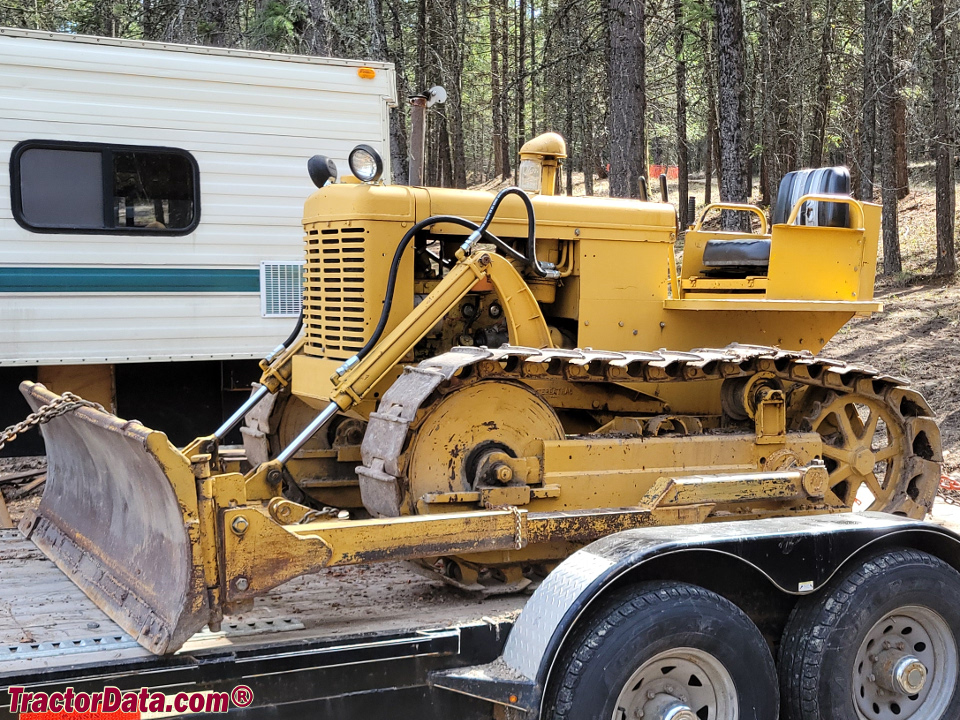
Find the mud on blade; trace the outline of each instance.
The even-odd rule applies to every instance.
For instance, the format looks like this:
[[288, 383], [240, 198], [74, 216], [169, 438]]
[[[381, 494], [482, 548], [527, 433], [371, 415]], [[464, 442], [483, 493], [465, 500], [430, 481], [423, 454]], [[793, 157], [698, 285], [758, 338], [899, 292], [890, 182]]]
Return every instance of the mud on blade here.
[[[39, 509], [26, 513], [19, 528], [64, 572], [119, 625], [152, 653], [173, 652], [209, 621], [209, 610], [199, 553], [196, 482], [187, 459], [172, 446], [164, 434], [92, 408], [79, 408], [41, 426], [46, 446], [48, 466], [46, 486]], [[24, 381], [20, 389], [34, 410], [57, 397], [42, 385]]]

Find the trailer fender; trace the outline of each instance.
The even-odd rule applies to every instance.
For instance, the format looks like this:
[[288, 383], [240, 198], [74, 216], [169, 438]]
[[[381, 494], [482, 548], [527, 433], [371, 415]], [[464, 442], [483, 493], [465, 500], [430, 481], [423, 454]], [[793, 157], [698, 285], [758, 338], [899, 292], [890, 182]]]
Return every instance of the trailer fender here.
[[553, 666], [578, 622], [608, 590], [627, 581], [653, 559], [675, 554], [680, 564], [684, 553], [717, 553], [752, 567], [783, 593], [798, 596], [816, 593], [843, 566], [872, 547], [891, 546], [912, 547], [932, 553], [960, 570], [960, 537], [940, 526], [881, 513], [864, 512], [678, 526], [639, 528], [607, 536], [574, 553], [549, 574], [527, 603], [510, 633], [501, 657], [487, 665], [441, 671], [429, 676], [433, 686], [481, 698], [522, 712], [523, 717], [538, 717]]

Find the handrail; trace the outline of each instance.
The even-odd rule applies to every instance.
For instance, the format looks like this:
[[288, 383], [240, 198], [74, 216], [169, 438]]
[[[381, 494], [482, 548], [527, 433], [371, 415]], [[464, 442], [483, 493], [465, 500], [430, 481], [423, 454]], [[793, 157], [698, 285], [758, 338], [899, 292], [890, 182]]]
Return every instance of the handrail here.
[[720, 202], [707, 205], [693, 229], [693, 233], [700, 231], [706, 216], [711, 210], [731, 210], [751, 212], [760, 217], [761, 227], [761, 235], [768, 235], [768, 226], [766, 217], [762, 211], [756, 206], [744, 203], [726, 203]]
[[856, 211], [858, 223], [853, 229], [864, 230], [864, 214], [862, 204], [855, 199], [847, 195], [825, 194], [807, 194], [798, 199], [793, 208], [789, 217], [786, 222], [787, 225], [794, 225], [801, 208], [806, 202], [815, 201], [843, 203], [848, 205]]

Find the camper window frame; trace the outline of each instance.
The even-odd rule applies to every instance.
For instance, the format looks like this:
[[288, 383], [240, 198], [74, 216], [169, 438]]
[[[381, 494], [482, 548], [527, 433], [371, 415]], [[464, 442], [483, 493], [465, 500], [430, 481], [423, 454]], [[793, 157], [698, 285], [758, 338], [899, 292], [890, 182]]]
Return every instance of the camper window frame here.
[[[12, 150], [9, 163], [11, 183], [11, 207], [14, 218], [19, 225], [30, 232], [46, 234], [150, 236], [183, 236], [191, 234], [199, 225], [201, 214], [199, 164], [189, 151], [179, 148], [160, 146], [132, 145], [97, 142], [31, 139], [18, 142]], [[193, 217], [191, 223], [183, 228], [154, 228], [121, 226], [96, 228], [56, 227], [37, 226], [30, 223], [23, 217], [20, 162], [24, 153], [32, 149], [71, 150], [82, 152], [99, 152], [104, 159], [110, 161], [110, 171], [102, 172], [104, 221], [114, 213], [113, 203], [115, 174], [113, 163], [113, 153], [143, 153], [177, 155], [186, 159], [190, 167], [193, 181]]]

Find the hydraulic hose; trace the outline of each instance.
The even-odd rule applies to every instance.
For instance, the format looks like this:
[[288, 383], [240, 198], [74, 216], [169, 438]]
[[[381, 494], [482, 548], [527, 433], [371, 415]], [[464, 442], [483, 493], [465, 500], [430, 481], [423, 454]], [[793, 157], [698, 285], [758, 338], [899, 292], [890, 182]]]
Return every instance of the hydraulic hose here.
[[296, 325], [290, 335], [280, 344], [276, 347], [264, 358], [265, 362], [270, 363], [290, 346], [296, 339], [299, 335], [303, 327], [304, 321], [304, 310], [301, 302], [301, 308]]
[[304, 321], [304, 310], [301, 302], [301, 308], [296, 325], [291, 333], [281, 344], [285, 349], [288, 348], [299, 335], [303, 327]]
[[456, 224], [477, 232], [481, 227], [470, 221], [456, 216], [447, 216], [441, 215], [430, 217], [413, 225], [404, 235], [396, 249], [390, 267], [383, 305], [378, 323], [372, 334], [360, 351], [346, 361], [336, 370], [337, 374], [342, 376], [349, 368], [356, 364], [368, 354], [381, 338], [387, 324], [392, 305], [399, 266], [403, 255], [410, 241], [423, 229], [434, 224], [445, 223]]
[[527, 214], [528, 228], [525, 260], [537, 276], [544, 278], [553, 276], [549, 269], [543, 267], [538, 260], [536, 253], [536, 227], [535, 212], [529, 195], [520, 188], [515, 186], [510, 186], [499, 191], [491, 204], [486, 216], [481, 224], [480, 229], [485, 232], [487, 228], [492, 221], [500, 205], [508, 195], [518, 195], [524, 204]]
[[[539, 277], [554, 277], [557, 271], [541, 266], [536, 256], [536, 229], [534, 209], [532, 203], [526, 193], [518, 187], [509, 187], [498, 192], [480, 225], [461, 217], [446, 215], [432, 216], [413, 225], [405, 234], [398, 245], [391, 263], [382, 309], [378, 323], [372, 334], [361, 350], [337, 368], [336, 373], [341, 376], [366, 356], [380, 340], [387, 324], [392, 305], [399, 266], [403, 255], [411, 239], [424, 228], [441, 223], [455, 224], [473, 231], [464, 244], [464, 248], [469, 248], [478, 240], [482, 238], [495, 245], [511, 258], [529, 265]], [[527, 213], [528, 222], [527, 255], [522, 254], [487, 230], [503, 200], [510, 194], [518, 195], [524, 203]]]

